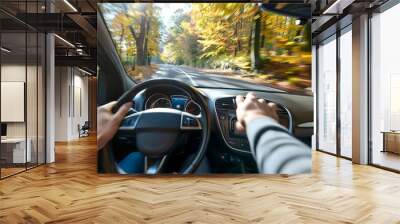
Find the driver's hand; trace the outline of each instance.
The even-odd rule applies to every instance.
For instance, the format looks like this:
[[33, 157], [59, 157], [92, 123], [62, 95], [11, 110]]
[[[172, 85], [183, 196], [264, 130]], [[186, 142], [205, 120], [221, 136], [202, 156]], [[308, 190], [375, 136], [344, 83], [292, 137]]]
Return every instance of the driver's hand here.
[[118, 111], [114, 115], [111, 110], [116, 103], [115, 101], [109, 103], [102, 106], [98, 107], [97, 112], [97, 141], [98, 149], [102, 149], [115, 135], [119, 127], [121, 122], [129, 110], [132, 106], [132, 102], [127, 103], [121, 106]]
[[270, 102], [268, 103], [263, 99], [257, 99], [253, 93], [248, 93], [245, 98], [240, 95], [236, 97], [236, 103], [237, 107], [236, 112], [237, 117], [236, 128], [239, 132], [244, 132], [247, 124], [253, 120], [257, 118], [266, 116], [271, 118], [277, 121], [279, 120], [277, 112], [277, 108], [276, 104]]

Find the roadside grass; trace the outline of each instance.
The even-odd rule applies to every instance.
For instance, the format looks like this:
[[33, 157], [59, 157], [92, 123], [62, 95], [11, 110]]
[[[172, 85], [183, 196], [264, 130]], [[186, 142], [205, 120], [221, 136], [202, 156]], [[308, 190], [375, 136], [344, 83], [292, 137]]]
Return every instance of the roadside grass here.
[[312, 95], [311, 88], [310, 69], [309, 65], [295, 65], [288, 63], [275, 63], [271, 61], [258, 71], [257, 72], [253, 72], [245, 70], [218, 69], [195, 68], [191, 68], [200, 71], [228, 77], [242, 80], [261, 85], [278, 89], [292, 93], [300, 94], [305, 95]]
[[[228, 77], [246, 81], [256, 84], [274, 88], [292, 93], [304, 95], [312, 95], [311, 89], [310, 70], [310, 65], [301, 64], [300, 66], [289, 62], [292, 59], [288, 58], [286, 62], [277, 62], [277, 58], [266, 63], [262, 65], [264, 66], [256, 72], [241, 69], [239, 70], [215, 68], [216, 69], [202, 68], [196, 68], [189, 66], [182, 66], [184, 67], [199, 71]], [[128, 70], [128, 74], [135, 80], [140, 81], [151, 79], [153, 75], [159, 70], [159, 64], [152, 64], [148, 66], [135, 66], [135, 69]]]

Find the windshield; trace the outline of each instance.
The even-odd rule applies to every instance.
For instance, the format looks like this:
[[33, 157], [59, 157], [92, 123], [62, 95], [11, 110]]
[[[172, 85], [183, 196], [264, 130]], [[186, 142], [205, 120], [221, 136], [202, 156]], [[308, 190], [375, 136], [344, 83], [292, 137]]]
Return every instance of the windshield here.
[[159, 78], [170, 78], [177, 79], [197, 87], [231, 88], [288, 92], [309, 94], [311, 85], [311, 41], [309, 24], [292, 17], [261, 10], [260, 4], [252, 3], [101, 3], [100, 9], [121, 61], [127, 73], [135, 80], [139, 82], [150, 79]]

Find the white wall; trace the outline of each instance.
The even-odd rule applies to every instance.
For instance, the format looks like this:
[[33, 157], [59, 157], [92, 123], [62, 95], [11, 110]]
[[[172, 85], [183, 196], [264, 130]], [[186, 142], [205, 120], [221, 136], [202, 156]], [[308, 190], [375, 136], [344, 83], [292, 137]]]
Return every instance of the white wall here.
[[[78, 124], [83, 125], [85, 121], [88, 121], [88, 78], [83, 76], [82, 77], [82, 73], [77, 70], [76, 71], [75, 69], [74, 81], [73, 83], [74, 87], [74, 91], [73, 92], [74, 96], [72, 96], [74, 100], [73, 116], [72, 123], [72, 136], [77, 137], [79, 133], [77, 128]], [[80, 73], [76, 74], [77, 71]]]
[[[25, 65], [11, 64], [5, 65], [4, 63], [1, 67], [1, 81], [14, 81], [25, 82], [25, 76], [26, 72], [25, 69], [26, 69]], [[25, 122], [7, 122], [7, 137], [13, 138], [14, 137], [18, 138], [23, 137], [25, 137], [25, 129], [26, 125]], [[1, 110], [5, 110], [8, 108], [1, 108]]]
[[[12, 81], [25, 82], [25, 79], [26, 69], [25, 65], [11, 64], [5, 65], [4, 63], [1, 67], [1, 81]], [[7, 123], [7, 136], [10, 137], [25, 137], [25, 122], [10, 122], [12, 123]], [[6, 108], [1, 108], [1, 110], [6, 110]]]
[[[42, 66], [31, 65], [25, 66], [25, 64], [18, 64], [16, 63], [12, 64], [2, 64], [1, 69], [1, 82], [24, 82], [26, 85], [26, 107], [24, 101], [20, 113], [26, 113], [27, 119], [21, 122], [6, 122], [7, 126], [7, 138], [25, 138], [25, 134], [29, 140], [31, 150], [32, 160], [35, 163], [37, 158], [39, 163], [44, 163], [45, 138], [44, 140], [45, 131], [44, 128], [45, 124], [44, 115], [44, 83], [42, 70]], [[1, 107], [2, 112], [13, 113], [11, 107]], [[24, 94], [25, 90], [21, 90], [20, 94]], [[2, 98], [7, 96], [2, 95]]]
[[55, 108], [55, 141], [68, 141], [76, 139], [79, 137], [78, 129], [78, 125], [83, 125], [85, 121], [88, 121], [88, 78], [81, 72], [78, 69], [70, 67], [56, 67], [56, 75]]
[[[10, 82], [16, 82], [14, 81], [22, 82], [26, 82], [25, 78], [26, 72], [26, 67], [24, 63], [24, 65], [14, 64], [3, 64], [1, 67], [1, 81]], [[7, 136], [10, 137], [25, 137], [25, 122], [7, 122]], [[7, 108], [1, 108], [1, 110], [7, 110]], [[28, 70], [32, 69], [28, 67]]]
[[[1, 111], [1, 122], [24, 122], [25, 120], [24, 116], [25, 90], [25, 82], [7, 82], [1, 81], [1, 108], [3, 108]], [[35, 107], [36, 109], [36, 104]]]
[[68, 67], [56, 67], [55, 70], [55, 127], [55, 141], [66, 141], [68, 138], [68, 115], [69, 117], [68, 110], [69, 105], [68, 102], [69, 98], [68, 93], [69, 84]]

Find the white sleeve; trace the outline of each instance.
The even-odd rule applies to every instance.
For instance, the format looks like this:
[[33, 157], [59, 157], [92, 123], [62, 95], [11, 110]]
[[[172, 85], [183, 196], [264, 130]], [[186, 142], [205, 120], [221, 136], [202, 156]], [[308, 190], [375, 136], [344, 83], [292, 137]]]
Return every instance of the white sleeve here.
[[292, 174], [307, 173], [311, 172], [311, 159], [312, 161], [311, 149], [290, 134], [287, 129], [279, 124], [271, 118], [267, 117], [255, 119], [248, 124], [247, 125], [246, 130], [252, 152], [257, 164], [260, 173], [271, 174]]

